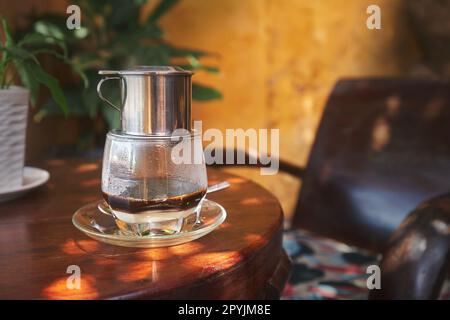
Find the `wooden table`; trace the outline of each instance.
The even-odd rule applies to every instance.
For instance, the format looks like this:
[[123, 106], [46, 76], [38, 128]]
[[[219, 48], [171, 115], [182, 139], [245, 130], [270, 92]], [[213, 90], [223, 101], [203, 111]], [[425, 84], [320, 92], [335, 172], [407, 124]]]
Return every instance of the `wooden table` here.
[[[20, 199], [7, 203], [0, 203], [0, 298], [5, 299], [210, 299], [244, 299], [277, 298], [287, 278], [291, 264], [282, 248], [282, 227], [283, 215], [278, 201], [271, 193], [249, 180], [217, 170], [208, 170], [210, 184], [227, 179], [231, 184], [231, 188], [207, 196], [225, 207], [228, 214], [226, 221], [212, 233], [198, 240], [178, 246], [150, 249], [118, 247], [98, 242], [86, 236], [75, 228], [71, 222], [72, 215], [77, 208], [100, 198], [100, 162], [93, 160], [51, 160], [38, 164], [50, 172], [51, 178], [46, 185]], [[80, 289], [68, 289], [66, 280], [72, 275], [66, 271], [70, 265], [79, 266], [81, 273]]]

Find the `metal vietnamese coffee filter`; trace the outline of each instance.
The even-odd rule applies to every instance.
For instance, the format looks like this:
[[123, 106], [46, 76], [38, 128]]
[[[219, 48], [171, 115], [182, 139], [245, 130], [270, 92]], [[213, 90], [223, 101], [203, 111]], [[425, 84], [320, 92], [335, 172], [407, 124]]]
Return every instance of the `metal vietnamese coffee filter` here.
[[[98, 73], [104, 77], [98, 82], [97, 91], [101, 99], [120, 112], [121, 118], [121, 131], [126, 134], [135, 135], [150, 135], [167, 136], [172, 134], [174, 130], [179, 129], [191, 130], [191, 104], [192, 90], [191, 80], [192, 72], [179, 67], [165, 66], [141, 66], [134, 68], [116, 71], [110, 70], [102, 70]], [[118, 106], [114, 104], [102, 94], [101, 87], [107, 80], [118, 80], [120, 84], [120, 89], [122, 101], [122, 105]]]

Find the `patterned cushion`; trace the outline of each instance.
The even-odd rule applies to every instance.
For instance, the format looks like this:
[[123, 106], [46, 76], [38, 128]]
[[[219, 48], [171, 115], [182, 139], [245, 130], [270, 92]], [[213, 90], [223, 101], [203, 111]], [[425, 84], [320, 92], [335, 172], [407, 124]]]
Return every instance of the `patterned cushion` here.
[[[295, 300], [308, 299], [368, 299], [368, 290], [366, 284], [367, 275], [366, 270], [370, 264], [378, 264], [381, 257], [372, 255], [362, 250], [329, 239], [323, 238], [302, 230], [285, 232], [283, 245], [293, 262], [293, 268], [291, 276], [284, 290], [282, 298]], [[450, 281], [447, 281], [441, 293], [441, 299], [450, 299]]]

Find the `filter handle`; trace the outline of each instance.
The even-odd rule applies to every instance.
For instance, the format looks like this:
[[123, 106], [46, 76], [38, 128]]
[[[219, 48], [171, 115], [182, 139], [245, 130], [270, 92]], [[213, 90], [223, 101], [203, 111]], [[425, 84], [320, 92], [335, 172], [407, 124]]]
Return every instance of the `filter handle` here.
[[[100, 80], [97, 86], [97, 90], [98, 96], [110, 106], [120, 112], [121, 112], [126, 99], [126, 91], [127, 93], [126, 86], [126, 82], [124, 78], [119, 76], [116, 76], [112, 77], [105, 77]], [[114, 104], [102, 94], [101, 87], [104, 82], [108, 81], [109, 80], [119, 80], [121, 81], [122, 89], [122, 94], [123, 98], [122, 101], [122, 105], [121, 107], [117, 106]]]

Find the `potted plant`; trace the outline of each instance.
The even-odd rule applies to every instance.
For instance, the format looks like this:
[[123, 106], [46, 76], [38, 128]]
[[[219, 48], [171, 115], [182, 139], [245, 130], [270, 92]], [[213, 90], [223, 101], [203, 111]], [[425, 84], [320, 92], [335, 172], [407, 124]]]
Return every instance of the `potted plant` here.
[[[33, 106], [38, 98], [41, 84], [47, 87], [53, 99], [63, 112], [67, 114], [68, 108], [66, 99], [57, 79], [45, 71], [39, 60], [39, 56], [43, 54], [51, 55], [69, 64], [71, 63], [67, 58], [67, 50], [63, 41], [51, 36], [34, 32], [25, 34], [21, 39], [15, 41], [12, 36], [8, 25], [5, 19], [1, 18], [0, 23], [1, 30], [0, 43], [0, 191], [7, 191], [22, 186], [25, 150], [25, 141], [29, 100]], [[14, 85], [19, 82], [22, 86]]]

